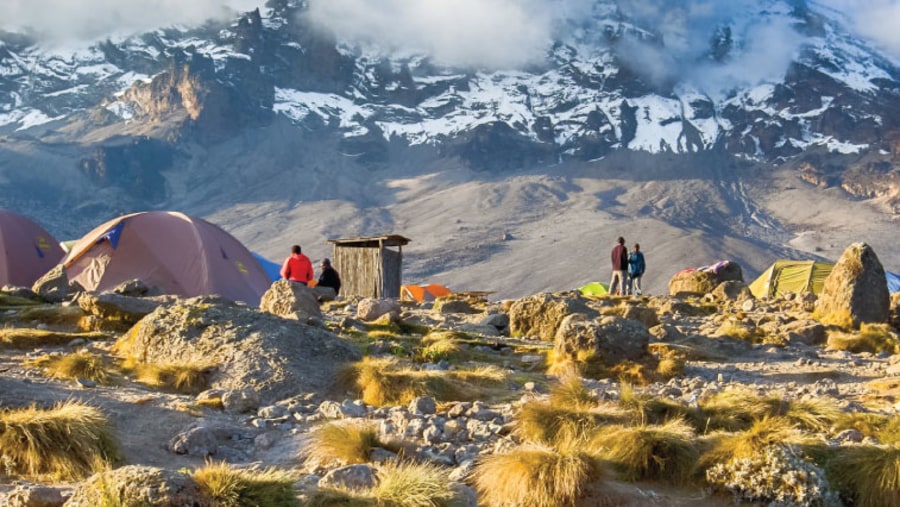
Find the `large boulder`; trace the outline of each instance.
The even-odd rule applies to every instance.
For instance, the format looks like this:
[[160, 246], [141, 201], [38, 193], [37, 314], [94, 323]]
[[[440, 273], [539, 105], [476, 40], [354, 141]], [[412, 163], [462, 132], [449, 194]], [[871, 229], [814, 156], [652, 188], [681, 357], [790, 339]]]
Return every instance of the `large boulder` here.
[[895, 329], [900, 330], [900, 292], [896, 292], [891, 294], [890, 305], [891, 308], [890, 313], [890, 320]]
[[161, 296], [157, 298], [144, 298], [127, 296], [112, 292], [105, 292], [100, 294], [80, 293], [75, 300], [78, 306], [86, 313], [105, 321], [117, 322], [129, 325], [133, 325], [145, 316], [151, 313], [161, 305], [171, 303], [175, 298], [171, 296]]
[[32, 287], [32, 291], [37, 294], [46, 301], [52, 303], [58, 303], [64, 301], [68, 295], [69, 291], [69, 283], [67, 275], [63, 265], [59, 264], [46, 273], [35, 282]]
[[596, 319], [591, 319], [583, 314], [572, 314], [564, 318], [561, 322], [555, 336], [554, 351], [557, 357], [576, 357], [580, 350], [596, 351], [603, 362], [609, 365], [615, 364], [623, 360], [638, 360], [648, 355], [648, 346], [651, 336], [646, 326], [640, 322], [615, 316], [609, 316]]
[[126, 506], [157, 507], [202, 507], [209, 505], [200, 488], [188, 475], [178, 472], [143, 466], [131, 465], [96, 474], [79, 485], [65, 504], [65, 507], [94, 507], [111, 504]]
[[824, 282], [823, 288], [816, 303], [815, 313], [820, 322], [856, 328], [862, 323], [883, 323], [889, 321], [890, 309], [890, 298], [884, 269], [873, 249], [865, 243], [854, 243], [846, 249]]
[[668, 286], [670, 295], [701, 295], [710, 293], [722, 283], [728, 281], [736, 281], [743, 282], [742, 268], [738, 263], [731, 261], [720, 261], [714, 265], [692, 270], [686, 270], [676, 273], [670, 280]]
[[61, 507], [65, 502], [71, 492], [70, 488], [62, 488], [58, 487], [34, 484], [23, 484], [17, 486], [11, 491], [5, 494], [0, 494], [0, 505], [7, 507]]
[[583, 300], [577, 297], [569, 297], [558, 294], [541, 293], [518, 300], [512, 303], [509, 310], [510, 332], [511, 336], [536, 337], [544, 341], [552, 341], [555, 337], [560, 324], [567, 316], [578, 313], [592, 317], [598, 315], [597, 311], [589, 308]]
[[301, 392], [321, 392], [331, 386], [339, 365], [359, 359], [359, 353], [354, 347], [327, 330], [288, 320], [216, 297], [205, 296], [183, 300], [173, 305], [162, 306], [142, 319], [116, 343], [116, 349], [120, 354], [144, 362], [162, 363], [207, 362], [217, 367], [210, 377], [211, 387], [235, 390], [248, 389], [258, 392], [260, 403], [265, 405]]
[[322, 314], [318, 302], [317, 294], [315, 290], [306, 286], [285, 280], [280, 280], [273, 283], [263, 296], [260, 303], [260, 310], [285, 318], [297, 320], [304, 323], [311, 318], [321, 320]]
[[395, 300], [389, 299], [363, 298], [358, 304], [357, 309], [357, 318], [366, 321], [374, 321], [386, 315], [390, 315], [392, 320], [398, 320], [401, 310], [399, 303]]

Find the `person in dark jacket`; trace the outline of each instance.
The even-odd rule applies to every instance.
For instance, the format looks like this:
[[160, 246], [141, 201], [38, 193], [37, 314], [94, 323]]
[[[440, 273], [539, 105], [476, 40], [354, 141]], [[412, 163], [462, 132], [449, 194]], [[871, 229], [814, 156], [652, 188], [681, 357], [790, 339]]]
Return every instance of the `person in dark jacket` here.
[[619, 237], [616, 244], [611, 253], [612, 275], [608, 290], [609, 294], [624, 294], [626, 291], [626, 272], [628, 265], [628, 252], [625, 246], [625, 238]]
[[628, 274], [629, 278], [628, 293], [637, 296], [642, 295], [641, 280], [646, 267], [643, 253], [640, 250], [640, 245], [635, 242], [633, 249], [628, 258]]
[[336, 295], [339, 294], [341, 283], [340, 277], [336, 270], [332, 267], [329, 259], [325, 258], [321, 263], [320, 267], [321, 269], [317, 284], [318, 287], [330, 287], [334, 289]]

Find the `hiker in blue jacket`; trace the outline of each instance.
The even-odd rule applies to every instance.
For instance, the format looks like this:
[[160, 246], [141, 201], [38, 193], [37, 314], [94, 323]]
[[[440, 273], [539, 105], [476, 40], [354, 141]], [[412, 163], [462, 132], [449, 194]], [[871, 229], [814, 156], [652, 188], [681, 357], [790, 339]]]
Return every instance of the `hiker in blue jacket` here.
[[635, 243], [632, 251], [628, 257], [628, 277], [629, 281], [628, 286], [628, 293], [638, 296], [642, 294], [641, 283], [641, 279], [645, 270], [645, 262], [643, 254], [640, 250], [640, 245]]

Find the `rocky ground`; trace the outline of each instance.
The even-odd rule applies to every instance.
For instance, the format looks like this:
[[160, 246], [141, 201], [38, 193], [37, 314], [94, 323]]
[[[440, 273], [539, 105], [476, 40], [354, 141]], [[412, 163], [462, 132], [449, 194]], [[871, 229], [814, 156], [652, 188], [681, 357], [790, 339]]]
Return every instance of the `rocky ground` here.
[[[349, 466], [309, 456], [310, 432], [330, 421], [373, 423], [384, 440], [402, 441], [405, 457], [445, 467], [464, 504], [477, 505], [476, 492], [470, 488], [472, 471], [481, 458], [517, 447], [523, 440], [516, 430], [516, 416], [523, 403], [544, 399], [557, 378], [551, 365], [588, 347], [606, 360], [643, 366], [645, 371], [613, 369], [606, 375], [585, 375], [581, 380], [597, 403], [614, 403], [630, 391], [690, 407], [710, 395], [738, 387], [791, 400], [831, 400], [844, 412], [900, 414], [900, 358], [899, 349], [856, 353], [840, 349], [837, 336], [854, 336], [813, 319], [817, 297], [807, 294], [754, 300], [740, 281], [721, 282], [709, 293], [681, 291], [675, 296], [585, 297], [575, 293], [540, 294], [513, 301], [492, 301], [464, 296], [424, 303], [330, 297], [278, 281], [264, 298], [260, 310], [213, 298], [148, 297], [137, 283], [103, 295], [70, 294], [57, 303], [20, 304], [27, 291], [11, 288], [3, 292], [0, 338], [0, 403], [5, 409], [75, 400], [100, 408], [111, 422], [122, 453], [121, 465], [139, 465], [172, 471], [197, 468], [210, 459], [240, 466], [272, 466], [292, 472], [300, 499], [321, 487], [364, 487], [374, 480], [374, 465], [396, 458], [397, 449], [379, 448], [369, 464]], [[501, 371], [500, 380], [490, 388], [453, 395], [421, 393], [402, 403], [370, 403], [364, 391], [337, 382], [344, 367], [365, 357], [380, 361], [385, 372], [399, 364], [445, 376], [478, 367]], [[209, 386], [197, 394], [181, 394], [148, 386], [117, 366], [129, 358], [152, 362], [204, 362], [209, 365]], [[676, 487], [664, 481], [614, 482], [628, 505], [729, 505], [733, 499], [700, 486]], [[80, 483], [27, 479], [5, 471], [0, 477], [0, 493], [7, 495], [5, 505], [62, 505]], [[60, 356], [79, 351], [102, 357], [115, 372], [107, 382], [49, 377], [33, 360], [46, 356]], [[22, 343], [24, 331], [73, 332], [87, 328], [96, 333], [89, 338], [75, 336]], [[427, 338], [443, 332], [454, 339], [455, 351], [442, 353], [426, 347]], [[664, 375], [654, 367], [665, 357], [677, 357], [679, 367]], [[822, 431], [824, 439], [848, 438], [845, 433]], [[896, 320], [900, 300], [895, 293], [891, 309]], [[897, 327], [887, 339], [897, 341]]]

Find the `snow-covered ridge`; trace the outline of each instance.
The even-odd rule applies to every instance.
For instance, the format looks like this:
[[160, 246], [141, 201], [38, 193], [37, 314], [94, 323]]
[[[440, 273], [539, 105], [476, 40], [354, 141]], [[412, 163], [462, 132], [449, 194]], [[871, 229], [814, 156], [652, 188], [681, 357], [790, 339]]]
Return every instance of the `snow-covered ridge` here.
[[[561, 155], [574, 155], [584, 140], [602, 144], [604, 149], [627, 149], [651, 152], [692, 152], [741, 145], [742, 155], [757, 158], [775, 158], [768, 148], [822, 146], [831, 151], [845, 153], [866, 150], [869, 144], [817, 129], [817, 119], [847, 105], [828, 97], [809, 103], [788, 103], [777, 89], [788, 85], [785, 77], [713, 93], [702, 83], [686, 81], [672, 87], [644, 82], [623, 68], [622, 56], [601, 42], [604, 32], [651, 37], [652, 33], [620, 17], [612, 2], [597, 2], [593, 21], [574, 28], [568, 40], [557, 41], [543, 68], [526, 71], [480, 72], [434, 67], [427, 57], [411, 52], [386, 54], [378, 48], [359, 48], [339, 41], [335, 51], [354, 62], [353, 75], [345, 88], [328, 92], [304, 88], [287, 77], [272, 77], [273, 112], [301, 124], [315, 116], [349, 138], [370, 134], [374, 128], [384, 139], [403, 139], [411, 145], [438, 144], [484, 126], [503, 122], [519, 135], [536, 143], [553, 143]], [[0, 130], [17, 131], [64, 118], [69, 114], [102, 106], [124, 121], [138, 121], [124, 91], [166, 69], [173, 55], [195, 54], [211, 59], [218, 78], [227, 84], [240, 65], [260, 65], [258, 58], [270, 62], [311, 51], [291, 28], [292, 17], [267, 12], [261, 23], [271, 56], [236, 49], [239, 27], [235, 24], [217, 29], [169, 28], [141, 36], [98, 44], [86, 49], [45, 51], [36, 46], [5, 44], [0, 47]], [[832, 79], [834, 85], [863, 97], [880, 94], [885, 82], [897, 83], [898, 71], [861, 41], [842, 31], [836, 19], [829, 19], [816, 34], [805, 36], [793, 61]], [[771, 0], [756, 15], [770, 21], [797, 23], [787, 2]], [[787, 127], [781, 139], [764, 147], [755, 125]], [[878, 111], [855, 110], [853, 118], [882, 124]], [[751, 44], [739, 38], [747, 18], [734, 21], [735, 44], [745, 49]]]

